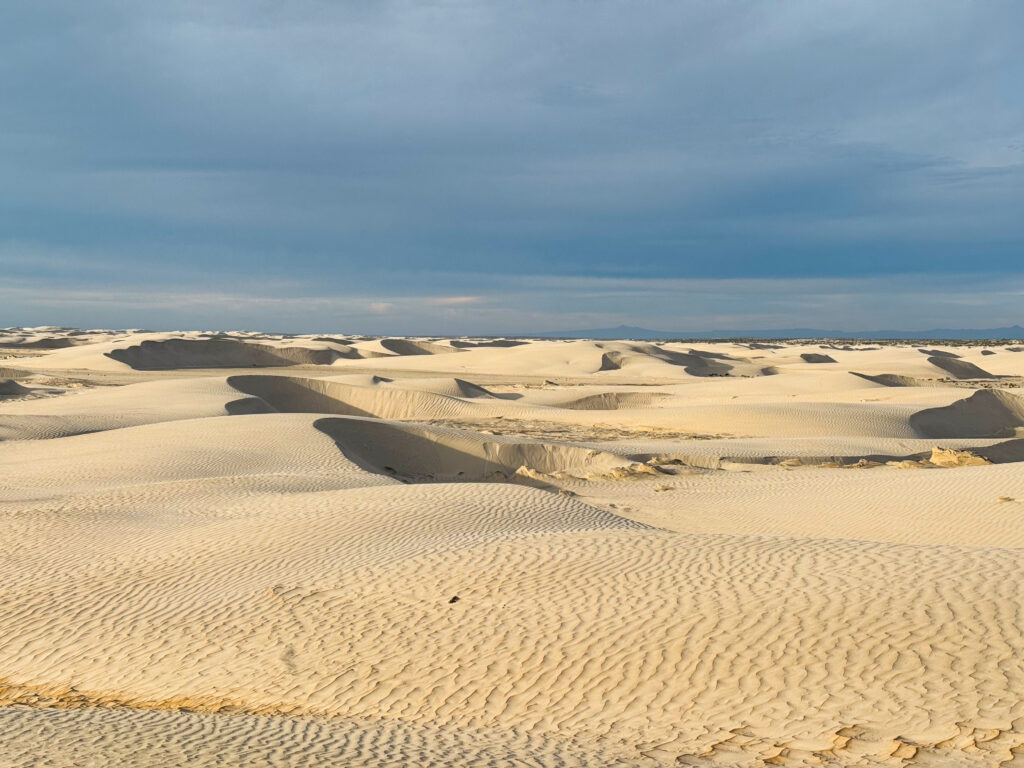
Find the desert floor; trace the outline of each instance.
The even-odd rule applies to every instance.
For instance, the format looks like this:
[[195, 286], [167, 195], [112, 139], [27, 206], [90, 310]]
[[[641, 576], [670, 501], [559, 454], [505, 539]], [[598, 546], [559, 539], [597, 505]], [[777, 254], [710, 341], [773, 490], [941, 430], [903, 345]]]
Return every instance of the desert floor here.
[[82, 331], [47, 328], [0, 330], [0, 766], [648, 766], [871, 765], [985, 766], [1024, 762], [1024, 347], [869, 343], [676, 343], [415, 339]]

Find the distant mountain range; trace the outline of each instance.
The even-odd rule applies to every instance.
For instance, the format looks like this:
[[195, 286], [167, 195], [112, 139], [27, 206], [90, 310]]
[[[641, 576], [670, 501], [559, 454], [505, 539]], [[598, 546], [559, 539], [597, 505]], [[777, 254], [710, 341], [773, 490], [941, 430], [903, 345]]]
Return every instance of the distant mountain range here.
[[657, 340], [676, 339], [801, 339], [882, 339], [905, 340], [965, 340], [1024, 339], [1024, 327], [1017, 325], [1009, 327], [985, 329], [937, 329], [925, 331], [886, 330], [866, 331], [850, 331], [798, 328], [771, 330], [740, 330], [690, 331], [663, 331], [623, 325], [613, 328], [538, 333], [529, 336], [547, 338], [611, 339]]

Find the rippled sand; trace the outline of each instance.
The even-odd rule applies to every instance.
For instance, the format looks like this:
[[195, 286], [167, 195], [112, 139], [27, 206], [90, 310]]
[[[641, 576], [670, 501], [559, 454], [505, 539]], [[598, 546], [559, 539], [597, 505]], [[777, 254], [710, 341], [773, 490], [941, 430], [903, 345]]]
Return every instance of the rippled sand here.
[[278, 338], [261, 335], [123, 334], [40, 329], [0, 333], [0, 378], [16, 384], [0, 402], [0, 766], [311, 766], [1008, 765], [1024, 756], [1024, 356], [1005, 347], [954, 347], [785, 345], [773, 350], [735, 344], [537, 341], [505, 346], [468, 346], [443, 339]]

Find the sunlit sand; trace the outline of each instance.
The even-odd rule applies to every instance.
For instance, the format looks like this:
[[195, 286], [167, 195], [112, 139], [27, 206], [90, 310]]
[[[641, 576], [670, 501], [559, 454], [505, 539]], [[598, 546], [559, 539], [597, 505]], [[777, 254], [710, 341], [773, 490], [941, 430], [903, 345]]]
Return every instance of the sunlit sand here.
[[42, 328], [0, 333], [0, 765], [505, 766], [1010, 765], [1024, 750], [1024, 348], [858, 343], [699, 343], [283, 337], [260, 334], [139, 334]]

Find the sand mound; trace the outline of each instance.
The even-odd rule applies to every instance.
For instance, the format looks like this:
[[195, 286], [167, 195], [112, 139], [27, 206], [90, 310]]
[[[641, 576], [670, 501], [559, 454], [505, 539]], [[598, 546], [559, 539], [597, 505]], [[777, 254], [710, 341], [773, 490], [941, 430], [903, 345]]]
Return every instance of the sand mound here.
[[833, 363], [838, 362], [833, 358], [827, 354], [815, 353], [802, 353], [800, 356], [806, 363]]
[[207, 368], [268, 367], [299, 365], [328, 365], [341, 358], [358, 358], [360, 354], [356, 350], [338, 345], [330, 348], [316, 349], [294, 346], [273, 346], [229, 338], [185, 339], [174, 338], [160, 341], [146, 340], [137, 345], [106, 352], [107, 356], [138, 370], [161, 370]]
[[939, 357], [953, 359], [960, 359], [961, 356], [951, 352], [937, 349], [918, 349], [919, 352], [930, 357]]
[[960, 359], [953, 359], [953, 357], [936, 356], [928, 358], [928, 362], [945, 371], [957, 379], [992, 379], [997, 377], [974, 364]]
[[634, 366], [645, 360], [655, 360], [682, 367], [686, 373], [692, 376], [725, 376], [732, 370], [733, 366], [721, 361], [731, 358], [725, 355], [694, 350], [683, 352], [668, 349], [652, 344], [600, 343], [595, 346], [604, 351], [601, 358], [599, 371], [619, 370], [627, 366]]
[[374, 420], [326, 418], [316, 421], [316, 427], [333, 438], [346, 456], [367, 470], [399, 477], [408, 481], [499, 481], [513, 478], [523, 468], [527, 473], [580, 472], [603, 472], [631, 464], [629, 460], [612, 454], [571, 445], [562, 445], [497, 436], [484, 436], [474, 431], [406, 424], [387, 423]]
[[917, 378], [895, 374], [885, 374], [871, 375], [854, 371], [850, 371], [851, 374], [872, 382], [888, 387], [908, 387], [925, 386]]
[[349, 346], [352, 340], [350, 339], [328, 336], [314, 336], [311, 341], [319, 342], [323, 342], [345, 346]]
[[[360, 468], [338, 452], [336, 445], [313, 426], [317, 416], [301, 414], [263, 414], [240, 416], [226, 416], [156, 423], [59, 438], [2, 444], [2, 457], [8, 468], [17, 469], [16, 475], [5, 479], [2, 487], [27, 493], [60, 488], [63, 493], [95, 491], [129, 484], [138, 491], [147, 485], [176, 484], [175, 495], [188, 483], [198, 483], [205, 479], [228, 478], [237, 490], [250, 479], [258, 479], [263, 487], [290, 484], [289, 477], [296, 477], [301, 491], [381, 485], [384, 481]], [[141, 495], [161, 495], [161, 490], [153, 487]], [[190, 506], [181, 500], [181, 510]]]
[[988, 462], [993, 464], [1012, 463], [1024, 462], [1024, 439], [1014, 439], [992, 445], [972, 448], [973, 453], [983, 458]]
[[422, 355], [431, 355], [451, 353], [461, 350], [451, 347], [418, 340], [399, 338], [388, 338], [380, 340], [381, 347], [399, 356]]
[[46, 350], [67, 348], [76, 345], [76, 340], [65, 336], [60, 337], [29, 338], [13, 339], [8, 337], [3, 339], [3, 346], [11, 346], [28, 349], [42, 349]]
[[28, 393], [30, 390], [22, 386], [15, 381], [11, 379], [0, 378], [0, 397], [5, 396], [14, 396]]
[[450, 341], [451, 346], [459, 348], [484, 348], [488, 347], [499, 348], [507, 348], [524, 345], [529, 342], [514, 340], [469, 341], [465, 340], [454, 339]]
[[516, 399], [518, 395], [496, 395], [485, 388], [466, 380], [458, 378], [425, 378], [404, 379], [400, 381], [389, 380], [380, 382], [392, 386], [397, 389], [423, 391], [454, 397], [467, 398]]
[[389, 387], [360, 387], [329, 380], [265, 375], [228, 377], [228, 384], [240, 392], [262, 399], [275, 411], [290, 413], [317, 413], [353, 416], [370, 416], [387, 419], [431, 419], [450, 418], [475, 413], [488, 415], [474, 404], [456, 397], [411, 389], [397, 389]]
[[920, 436], [934, 438], [1011, 437], [1015, 435], [1016, 428], [1024, 426], [1024, 398], [999, 390], [981, 389], [972, 395], [949, 406], [922, 410], [910, 417], [910, 424]]
[[46, 439], [159, 422], [241, 413], [265, 412], [269, 409], [266, 404], [253, 398], [239, 398], [239, 391], [229, 386], [222, 376], [180, 380], [161, 380], [116, 387], [106, 387], [79, 391], [58, 397], [6, 401], [0, 413], [0, 441]]
[[991, 350], [985, 349], [983, 350], [982, 350], [980, 354], [984, 356], [991, 356], [996, 354], [997, 353]]
[[698, 350], [691, 347], [686, 354], [707, 359], [726, 360], [734, 361], [736, 359], [732, 356], [724, 353], [720, 353], [707, 350]]
[[639, 350], [652, 357], [676, 365], [682, 366], [688, 374], [695, 376], [726, 375], [732, 370], [733, 366], [720, 361], [734, 359], [729, 356], [691, 350], [685, 353], [656, 346], [651, 346]]

